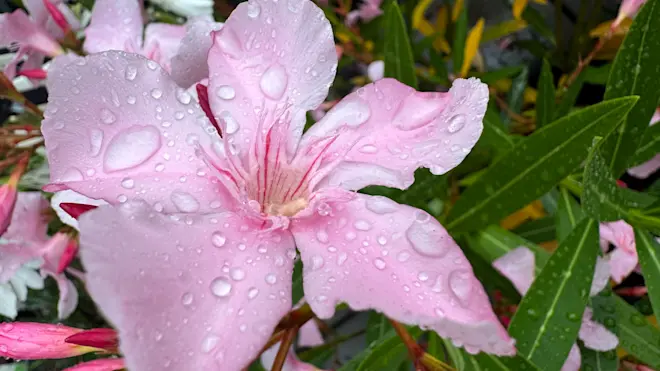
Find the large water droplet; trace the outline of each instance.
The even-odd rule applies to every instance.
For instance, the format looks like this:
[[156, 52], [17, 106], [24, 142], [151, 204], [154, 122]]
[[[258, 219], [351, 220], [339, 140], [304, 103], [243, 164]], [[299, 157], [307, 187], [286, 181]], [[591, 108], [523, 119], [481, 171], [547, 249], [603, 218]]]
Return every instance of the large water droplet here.
[[219, 337], [212, 334], [210, 334], [205, 337], [202, 343], [202, 352], [207, 353], [211, 352], [217, 345], [219, 341]]
[[186, 105], [190, 103], [192, 99], [191, 95], [185, 90], [178, 87], [175, 94], [178, 101], [183, 104]]
[[460, 301], [465, 302], [470, 296], [472, 289], [472, 283], [471, 276], [470, 272], [463, 270], [456, 270], [451, 273], [449, 277], [449, 285], [452, 292], [458, 297]]
[[382, 270], [386, 268], [386, 263], [383, 259], [379, 258], [375, 258], [373, 262], [374, 265], [377, 269]]
[[386, 197], [382, 196], [371, 196], [367, 197], [366, 204], [366, 208], [371, 211], [377, 214], [386, 214], [395, 212], [399, 209], [399, 205], [395, 202]]
[[417, 129], [429, 123], [438, 116], [445, 107], [442, 103], [442, 99], [438, 99], [440, 95], [429, 93], [423, 93], [417, 92], [410, 95], [401, 103], [397, 112], [393, 120], [394, 125], [400, 129], [405, 130], [412, 130]]
[[236, 267], [237, 268], [233, 268], [230, 273], [231, 278], [236, 281], [240, 281], [244, 279], [246, 275], [246, 273], [243, 269]]
[[137, 69], [135, 66], [129, 65], [128, 67], [127, 65], [125, 72], [125, 76], [126, 80], [132, 81], [136, 78], [137, 74]]
[[414, 249], [421, 254], [430, 257], [442, 257], [448, 252], [451, 241], [447, 233], [439, 224], [435, 223], [422, 222], [418, 220], [415, 220], [406, 232], [406, 236]]
[[134, 188], [135, 183], [133, 179], [131, 178], [124, 178], [121, 182], [122, 187], [127, 188], [125, 189], [130, 189]]
[[101, 150], [104, 135], [102, 130], [97, 129], [91, 129], [90, 132], [90, 155], [93, 157], [98, 156]]
[[317, 270], [323, 267], [324, 263], [324, 261], [323, 257], [317, 255], [312, 257], [312, 268], [313, 270]]
[[233, 117], [229, 111], [222, 111], [219, 116], [220, 122], [224, 123], [225, 131], [228, 134], [233, 134], [238, 131], [239, 127], [238, 123]]
[[358, 220], [354, 222], [353, 226], [358, 230], [362, 231], [366, 231], [370, 230], [372, 226], [371, 225], [370, 223], [364, 220]]
[[221, 86], [217, 88], [216, 95], [220, 98], [224, 100], [230, 100], [234, 98], [235, 96], [235, 89], [232, 87], [228, 85], [221, 85]]
[[104, 124], [111, 124], [115, 122], [116, 121], [116, 117], [114, 113], [107, 109], [103, 108], [100, 112], [100, 116], [101, 120]]
[[226, 277], [219, 277], [214, 279], [211, 283], [210, 287], [212, 294], [218, 297], [227, 297], [230, 293], [232, 289], [232, 285]]
[[459, 131], [464, 127], [466, 123], [466, 119], [464, 115], [463, 114], [459, 114], [454, 116], [449, 120], [448, 131], [450, 133], [455, 133]]
[[225, 245], [226, 241], [226, 237], [224, 236], [219, 232], [213, 232], [211, 240], [212, 240], [212, 244], [216, 247], [222, 247]]
[[138, 126], [136, 125], [116, 135], [112, 139], [108, 145], [105, 153], [104, 168], [106, 172], [112, 172], [132, 168], [143, 163], [153, 156], [161, 146], [160, 133], [155, 127], [149, 126]]
[[247, 7], [247, 16], [253, 19], [256, 18], [260, 15], [261, 9], [260, 5], [255, 1], [249, 1]]
[[329, 241], [329, 237], [327, 233], [324, 229], [319, 229], [317, 232], [317, 240], [322, 243], [326, 243]]
[[194, 212], [199, 210], [200, 205], [196, 198], [190, 194], [185, 192], [179, 191], [175, 191], [171, 193], [170, 199], [180, 212]]
[[153, 98], [155, 99], [159, 99], [161, 98], [163, 94], [162, 90], [161, 90], [157, 88], [153, 88], [150, 93]]
[[268, 284], [273, 285], [277, 282], [277, 278], [275, 274], [271, 273], [270, 273], [265, 276], [265, 280]]
[[279, 63], [275, 63], [268, 68], [261, 77], [260, 83], [260, 87], [263, 93], [268, 97], [274, 100], [280, 99], [283, 95], [288, 84], [288, 76], [283, 66]]

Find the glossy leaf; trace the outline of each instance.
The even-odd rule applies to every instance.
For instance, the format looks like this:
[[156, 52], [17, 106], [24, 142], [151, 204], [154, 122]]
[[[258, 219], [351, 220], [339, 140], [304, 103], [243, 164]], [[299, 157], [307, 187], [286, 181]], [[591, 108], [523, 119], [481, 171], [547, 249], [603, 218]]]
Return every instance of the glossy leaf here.
[[383, 315], [379, 313], [375, 312], [370, 312], [366, 330], [366, 340], [368, 344], [377, 341], [393, 330], [390, 324], [388, 319]]
[[563, 94], [561, 99], [555, 110], [555, 119], [561, 118], [567, 115], [575, 105], [578, 96], [584, 84], [586, 75], [583, 71], [583, 73], [579, 74], [575, 80], [568, 88]]
[[644, 133], [642, 140], [634, 154], [632, 159], [630, 163], [632, 165], [638, 165], [651, 159], [657, 154], [660, 153], [660, 123], [652, 126], [648, 127]]
[[452, 59], [454, 73], [459, 73], [460, 69], [463, 64], [465, 47], [467, 38], [468, 28], [468, 23], [467, 4], [459, 8], [459, 3], [467, 2], [467, 0], [458, 0], [455, 4], [452, 17], [455, 21], [454, 28], [454, 36], [451, 55]]
[[[529, 69], [524, 66], [520, 73], [512, 80], [511, 87], [508, 92], [507, 99], [508, 106], [509, 110], [515, 113], [520, 113], [524, 102], [525, 96], [525, 89], [527, 88], [528, 82]], [[512, 121], [510, 117], [507, 113], [503, 112], [501, 116], [504, 122], [508, 124]]]
[[385, 76], [394, 78], [414, 88], [417, 88], [417, 78], [415, 72], [415, 67], [412, 50], [405, 22], [397, 3], [393, 1], [387, 5], [385, 12], [385, 37], [384, 52]]
[[[365, 355], [362, 361], [358, 366], [357, 371], [378, 371], [387, 369], [393, 365], [398, 365], [408, 357], [407, 349], [394, 330], [391, 330], [388, 335], [384, 336], [378, 341], [370, 344], [368, 348], [364, 351]], [[421, 334], [421, 330], [415, 328], [407, 330], [413, 338], [417, 338]]]
[[509, 328], [509, 332], [517, 341], [516, 345], [520, 354], [534, 363], [543, 365], [544, 369], [560, 369], [564, 362], [576, 338], [581, 325], [582, 316], [587, 302], [597, 255], [599, 250], [598, 225], [594, 220], [586, 219], [581, 222], [560, 245], [534, 281], [519, 306]]
[[641, 229], [635, 228], [635, 238], [636, 246], [642, 271], [649, 294], [654, 313], [660, 313], [660, 245], [653, 236]]
[[465, 357], [463, 351], [452, 344], [451, 340], [447, 340], [440, 337], [434, 332], [428, 332], [428, 343], [427, 352], [438, 359], [444, 359], [446, 356], [456, 371], [461, 371], [465, 370]]
[[542, 70], [541, 71], [538, 84], [538, 92], [536, 105], [537, 109], [537, 118], [536, 123], [538, 129], [552, 122], [554, 117], [555, 99], [555, 89], [551, 67], [547, 60], [543, 60]]
[[617, 314], [618, 336], [621, 347], [634, 356], [645, 363], [656, 369], [660, 369], [660, 330], [654, 326], [640, 313], [633, 307], [617, 296], [614, 296], [615, 310]]
[[557, 229], [556, 228], [558, 242], [561, 243], [570, 233], [573, 229], [584, 217], [584, 213], [573, 196], [563, 187], [560, 190], [558, 206], [558, 211], [556, 215]]
[[489, 354], [482, 353], [475, 355], [470, 355], [471, 359], [479, 366], [479, 370], [488, 371], [530, 371], [540, 370], [539, 368], [523, 357], [519, 355], [512, 357], [499, 357]]
[[554, 217], [545, 217], [540, 219], [530, 221], [525, 223], [513, 230], [513, 232], [535, 243], [541, 243], [551, 241], [556, 239], [556, 222]]
[[484, 127], [479, 143], [483, 143], [496, 153], [498, 156], [513, 148], [515, 144], [514, 137], [506, 132], [504, 126], [494, 105], [489, 104], [483, 121]]
[[470, 187], [464, 192], [449, 213], [446, 225], [453, 233], [479, 229], [495, 222], [542, 196], [580, 165], [586, 154], [593, 137], [606, 135], [617, 126], [637, 99], [633, 97], [628, 97], [601, 103], [584, 109], [546, 126], [525, 139], [504, 155], [494, 164]]
[[473, 236], [469, 238], [469, 246], [486, 261], [491, 262], [518, 247], [524, 246], [530, 249], [535, 255], [536, 264], [539, 269], [548, 261], [549, 254], [539, 246], [513, 233], [495, 225], [492, 225]]
[[649, 0], [637, 15], [614, 61], [608, 81], [604, 99], [610, 99], [632, 95], [638, 95], [640, 99], [631, 111], [619, 130], [613, 133], [603, 144], [603, 155], [608, 166], [616, 177], [625, 171], [634, 152], [638, 147], [643, 134], [658, 104], [660, 97], [660, 90], [657, 85], [660, 80], [660, 24], [660, 0]]

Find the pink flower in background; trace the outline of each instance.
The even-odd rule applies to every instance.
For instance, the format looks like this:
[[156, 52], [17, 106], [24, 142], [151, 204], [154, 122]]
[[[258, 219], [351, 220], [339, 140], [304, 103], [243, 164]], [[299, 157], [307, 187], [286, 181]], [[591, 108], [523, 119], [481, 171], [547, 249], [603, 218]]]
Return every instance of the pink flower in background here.
[[71, 336], [81, 332], [84, 330], [56, 324], [24, 322], [7, 322], [0, 324], [0, 341], [4, 347], [0, 347], [0, 356], [17, 359], [53, 359], [66, 358], [100, 350], [100, 349], [69, 343], [65, 340]]
[[345, 22], [349, 26], [353, 26], [358, 20], [358, 19], [365, 23], [369, 22], [379, 16], [383, 13], [380, 7], [382, 3], [382, 0], [363, 0], [361, 4], [359, 5], [357, 10], [352, 11], [347, 14]]
[[[19, 9], [11, 13], [0, 14], [0, 46], [9, 46], [17, 43], [18, 49], [15, 57], [5, 68], [4, 73], [12, 80], [16, 75], [16, 68], [19, 62], [25, 60], [22, 68], [28, 70], [41, 69], [45, 56], [56, 57], [64, 52], [57, 40], [62, 39], [64, 35], [63, 31], [56, 23], [44, 5], [43, 0], [25, 0], [24, 4], [30, 15]], [[51, 2], [65, 17], [72, 29], [79, 29], [79, 22], [65, 4], [60, 0], [51, 0]]]
[[92, 11], [91, 21], [85, 32], [86, 36], [84, 48], [89, 54], [111, 50], [119, 50], [141, 54], [156, 62], [173, 75], [176, 81], [186, 87], [208, 76], [208, 69], [206, 65], [206, 56], [211, 45], [210, 32], [220, 29], [223, 24], [214, 22], [211, 18], [202, 17], [193, 19], [183, 26], [160, 23], [150, 23], [145, 27], [142, 14], [142, 0], [97, 0]]
[[320, 319], [332, 317], [338, 302], [347, 302], [354, 310], [376, 309], [396, 320], [429, 328], [473, 353], [482, 351], [503, 355], [515, 354], [513, 342], [495, 317], [487, 297], [460, 248], [435, 219], [423, 211], [383, 198], [354, 192], [370, 184], [406, 188], [413, 183], [415, 168], [428, 166], [434, 174], [444, 174], [461, 162], [479, 138], [488, 97], [488, 88], [477, 80], [456, 80], [449, 93], [421, 93], [392, 79], [382, 79], [347, 96], [303, 135], [306, 113], [323, 102], [336, 73], [337, 57], [330, 25], [318, 7], [308, 0], [242, 2], [215, 36], [208, 57], [210, 107], [220, 126], [222, 138], [193, 99], [160, 66], [136, 54], [109, 51], [77, 60], [49, 77], [50, 100], [43, 128], [51, 171], [50, 191], [70, 190], [110, 203], [80, 216], [81, 252], [90, 294], [118, 330], [127, 368], [135, 371], [157, 369], [240, 369], [247, 366], [264, 346], [280, 319], [291, 309], [291, 275], [297, 247], [303, 260], [305, 297]]
[[[509, 279], [519, 292], [523, 295], [528, 291], [535, 277], [535, 257], [533, 252], [526, 247], [521, 246], [500, 257], [493, 262], [493, 266], [504, 276]], [[599, 351], [606, 351], [615, 349], [618, 344], [618, 340], [616, 336], [599, 323], [592, 320], [593, 313], [590, 308], [586, 308], [582, 319], [582, 323], [578, 336], [587, 348]], [[592, 297], [604, 289], [608, 282], [609, 272], [608, 262], [598, 257], [590, 293]], [[581, 356], [578, 345], [574, 344], [561, 371], [578, 371], [581, 364]]]
[[65, 371], [113, 371], [125, 369], [125, 363], [123, 359], [119, 358], [107, 358], [103, 359], [99, 359], [87, 362], [81, 363], [72, 367], [62, 370]]
[[625, 18], [633, 18], [637, 13], [641, 7], [647, 0], [623, 0], [620, 6], [618, 14], [612, 25], [613, 29], [617, 28]]
[[[643, 179], [647, 178], [656, 171], [660, 168], [660, 153], [648, 161], [644, 163], [629, 169], [627, 172], [634, 177]], [[652, 126], [658, 122], [660, 122], [660, 109], [656, 109], [649, 126]]]
[[[300, 361], [297, 357], [292, 348], [288, 353], [283, 366], [281, 370], [290, 371], [323, 371], [313, 365]], [[267, 370], [271, 370], [273, 366], [274, 362], [280, 346], [279, 342], [272, 347], [262, 353], [260, 360], [262, 367]]]
[[[638, 255], [636, 249], [635, 238], [633, 228], [623, 220], [607, 223], [601, 223], [599, 228], [601, 249], [606, 253], [606, 258], [609, 262], [611, 273], [611, 277], [616, 283], [620, 283], [634, 271], [638, 265]], [[610, 243], [616, 247], [613, 251], [608, 253]]]

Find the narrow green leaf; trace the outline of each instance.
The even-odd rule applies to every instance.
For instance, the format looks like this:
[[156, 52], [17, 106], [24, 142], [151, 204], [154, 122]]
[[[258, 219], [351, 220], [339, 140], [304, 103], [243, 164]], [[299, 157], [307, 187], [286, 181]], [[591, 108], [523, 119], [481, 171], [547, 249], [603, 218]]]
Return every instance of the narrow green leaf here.
[[367, 324], [366, 333], [366, 338], [367, 344], [377, 341], [387, 334], [392, 328], [387, 318], [383, 315], [379, 313], [375, 312], [370, 312]]
[[[408, 356], [406, 347], [393, 329], [389, 334], [383, 337], [378, 341], [371, 344], [364, 352], [365, 356], [356, 371], [379, 371], [387, 369], [392, 365], [397, 365], [406, 359]], [[421, 330], [414, 328], [408, 330], [413, 338], [420, 337]]]
[[659, 124], [648, 127], [644, 133], [642, 140], [634, 155], [630, 163], [632, 165], [638, 165], [651, 159], [659, 153], [660, 153], [660, 124]]
[[585, 82], [592, 84], [606, 85], [611, 70], [612, 64], [608, 64], [596, 67], [594, 66], [590, 66], [586, 67], [584, 71], [585, 75]]
[[507, 67], [504, 67], [500, 69], [492, 71], [484, 72], [471, 72], [470, 76], [474, 77], [478, 77], [483, 83], [490, 84], [496, 82], [505, 78], [510, 78], [518, 75], [522, 71], [522, 67], [518, 66], [511, 66]]
[[[526, 370], [533, 371], [540, 369], [523, 357], [519, 355], [511, 357], [499, 357], [489, 354], [482, 353], [470, 356], [474, 358], [481, 368], [482, 370], [495, 371], [519, 371], [517, 370], [524, 371]], [[545, 365], [541, 363], [541, 365]]]
[[453, 70], [455, 74], [459, 74], [464, 58], [464, 54], [468, 31], [468, 16], [467, 12], [468, 6], [468, 0], [464, 0], [464, 3], [457, 19], [454, 25], [454, 36], [451, 55], [452, 58]]
[[384, 75], [387, 77], [392, 77], [409, 86], [417, 89], [417, 80], [412, 50], [405, 23], [397, 2], [391, 0], [385, 10], [385, 35], [384, 58], [385, 68]]
[[532, 362], [541, 365], [546, 369], [557, 370], [561, 368], [576, 338], [581, 325], [581, 321], [588, 298], [597, 255], [599, 250], [598, 225], [594, 220], [588, 219], [580, 223], [558, 248], [538, 276], [521, 302], [509, 328], [509, 332], [517, 341], [516, 345], [519, 353]]
[[556, 222], [554, 217], [545, 217], [540, 219], [530, 221], [525, 223], [513, 230], [513, 232], [528, 240], [529, 240], [535, 243], [541, 243], [556, 240]]
[[465, 361], [463, 353], [459, 348], [455, 347], [451, 341], [441, 338], [434, 332], [428, 332], [428, 343], [427, 352], [438, 359], [443, 359], [447, 356], [456, 371], [463, 371], [465, 368]]
[[297, 303], [303, 298], [304, 294], [303, 284], [302, 277], [302, 264], [300, 260], [295, 263], [292, 278], [292, 302]]
[[614, 132], [603, 144], [603, 156], [617, 178], [627, 168], [632, 155], [637, 148], [644, 132], [658, 104], [660, 93], [657, 84], [660, 78], [660, 23], [660, 0], [648, 0], [636, 16], [615, 58], [606, 88], [605, 100], [632, 95], [641, 97], [618, 131]]
[[500, 118], [496, 108], [490, 103], [483, 120], [484, 126], [483, 132], [479, 140], [481, 142], [492, 150], [498, 155], [502, 154], [513, 148], [515, 144], [514, 137], [506, 132], [504, 128], [504, 124]]
[[561, 100], [557, 106], [555, 112], [555, 119], [561, 118], [567, 115], [575, 105], [579, 94], [584, 84], [586, 74], [584, 73], [579, 74], [575, 80], [564, 93]]
[[547, 25], [546, 20], [547, 18], [538, 11], [532, 7], [528, 6], [523, 12], [522, 17], [526, 22], [540, 34], [553, 44], [557, 44], [552, 29]]
[[447, 226], [453, 233], [479, 229], [495, 222], [542, 196], [580, 165], [586, 154], [594, 136], [604, 136], [613, 130], [636, 101], [636, 97], [628, 97], [597, 104], [581, 110], [544, 127], [525, 139], [501, 157], [470, 187], [461, 196], [448, 215]]
[[660, 313], [660, 244], [646, 231], [635, 228], [635, 239], [640, 263], [645, 281], [649, 294], [654, 313]]
[[491, 262], [512, 250], [518, 247], [523, 246], [527, 247], [534, 253], [537, 267], [543, 267], [548, 260], [549, 254], [539, 246], [513, 233], [495, 225], [491, 225], [474, 236], [468, 237], [469, 247], [485, 260]]
[[660, 331], [645, 319], [636, 309], [628, 304], [621, 298], [615, 296], [615, 309], [617, 314], [618, 326], [618, 336], [620, 344], [626, 351], [645, 363], [649, 364], [653, 369], [660, 369]]
[[617, 186], [611, 171], [600, 154], [599, 146], [595, 146], [590, 153], [584, 170], [583, 183], [582, 202], [585, 212], [592, 217], [601, 221], [613, 221], [624, 219], [629, 213], [631, 209], [642, 208], [646, 205], [644, 198], [637, 197], [634, 191], [624, 189]]
[[538, 91], [536, 104], [537, 110], [537, 118], [536, 123], [538, 129], [552, 122], [554, 118], [555, 98], [555, 88], [553, 80], [553, 76], [551, 67], [548, 61], [544, 59], [538, 83]]
[[[528, 85], [529, 69], [525, 66], [521, 71], [512, 81], [510, 90], [508, 92], [507, 99], [507, 103], [509, 108], [512, 112], [519, 113], [521, 112], [524, 101], [524, 92]], [[511, 119], [509, 115], [503, 112], [502, 112], [501, 116], [503, 121], [508, 125], [511, 121]]]
[[556, 215], [557, 229], [556, 228], [558, 242], [561, 243], [570, 233], [577, 224], [583, 219], [584, 213], [573, 196], [565, 188], [561, 187], [560, 189], [559, 204], [558, 211]]

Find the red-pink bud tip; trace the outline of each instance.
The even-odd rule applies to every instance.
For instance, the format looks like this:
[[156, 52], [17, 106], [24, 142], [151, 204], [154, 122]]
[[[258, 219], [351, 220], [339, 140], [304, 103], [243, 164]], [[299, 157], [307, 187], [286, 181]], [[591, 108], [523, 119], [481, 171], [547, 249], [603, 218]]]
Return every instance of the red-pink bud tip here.
[[29, 69], [25, 70], [19, 70], [18, 75], [27, 77], [32, 79], [43, 80], [47, 78], [47, 71], [46, 71], [42, 69]]
[[93, 209], [97, 208], [97, 205], [93, 205], [74, 203], [60, 203], [60, 206], [64, 211], [77, 220], [81, 215]]
[[221, 129], [212, 112], [210, 107], [208, 95], [208, 89], [206, 85], [201, 84], [197, 84], [196, 89], [199, 101], [200, 106], [210, 121], [217, 130], [220, 136], [222, 137], [222, 133]]
[[55, 23], [60, 27], [65, 34], [71, 31], [71, 27], [63, 14], [50, 0], [43, 0], [44, 5]]
[[66, 338], [65, 342], [78, 345], [102, 349], [112, 353], [116, 353], [118, 348], [118, 336], [116, 330], [105, 328], [96, 328], [98, 329], [93, 329], [81, 331]]

